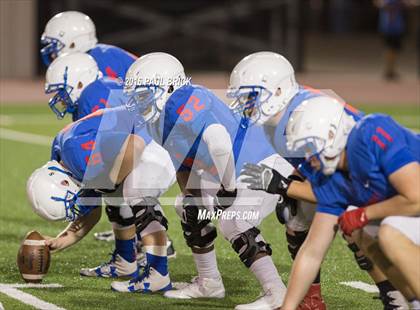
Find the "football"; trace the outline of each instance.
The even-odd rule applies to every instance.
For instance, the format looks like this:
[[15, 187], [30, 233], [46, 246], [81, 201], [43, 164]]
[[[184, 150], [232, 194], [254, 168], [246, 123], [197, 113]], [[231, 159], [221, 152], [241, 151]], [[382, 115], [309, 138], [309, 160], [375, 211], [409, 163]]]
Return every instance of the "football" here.
[[36, 231], [32, 231], [27, 234], [22, 243], [19, 249], [17, 257], [17, 264], [21, 275], [25, 282], [37, 283], [41, 282], [43, 277], [48, 271], [50, 263], [50, 252], [48, 246], [45, 245], [45, 241], [41, 234]]

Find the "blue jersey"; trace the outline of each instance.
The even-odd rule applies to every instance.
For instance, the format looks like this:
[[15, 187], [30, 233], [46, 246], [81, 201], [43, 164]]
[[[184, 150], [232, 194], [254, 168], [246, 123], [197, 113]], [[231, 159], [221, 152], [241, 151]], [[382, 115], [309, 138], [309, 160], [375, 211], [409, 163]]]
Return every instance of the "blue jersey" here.
[[124, 102], [123, 88], [123, 84], [116, 79], [104, 77], [105, 78], [100, 78], [88, 85], [82, 92], [78, 100], [77, 110], [73, 115], [73, 122], [83, 117], [100, 109], [119, 106]]
[[130, 53], [120, 48], [111, 45], [101, 44], [97, 44], [95, 47], [87, 52], [90, 55], [94, 58], [98, 66], [100, 71], [106, 76], [119, 79], [122, 81], [124, 81], [126, 73], [131, 64], [138, 58]]
[[384, 7], [380, 8], [379, 19], [379, 28], [380, 32], [386, 35], [400, 35], [404, 32], [405, 26], [404, 18], [403, 5], [404, 5], [402, 0], [384, 0]]
[[141, 137], [147, 145], [151, 140], [146, 129], [139, 129], [135, 127], [136, 121], [135, 115], [127, 111], [124, 106], [115, 108], [99, 110], [75, 122], [68, 125], [58, 133], [53, 142], [51, 156], [51, 160], [61, 161], [78, 181], [88, 188], [113, 188], [109, 182], [109, 173], [118, 154], [124, 142], [129, 135], [134, 133]]
[[[301, 165], [306, 165], [305, 160], [300, 154], [296, 154], [287, 150], [286, 128], [289, 118], [296, 108], [306, 100], [319, 96], [325, 95], [321, 91], [308, 87], [303, 87], [301, 86], [297, 94], [292, 99], [285, 110], [278, 124], [274, 127], [268, 125], [264, 126], [265, 132], [269, 141], [270, 141], [277, 153], [287, 160], [293, 166], [297, 169]], [[356, 121], [360, 120], [363, 114], [352, 106], [345, 104], [345, 112], [353, 117]], [[313, 173], [308, 166], [303, 166], [300, 172], [308, 179]]]
[[404, 166], [412, 162], [420, 162], [420, 136], [399, 125], [389, 116], [378, 114], [373, 114], [363, 118], [352, 130], [348, 138], [346, 149], [348, 164], [348, 174], [337, 172], [323, 182], [313, 183], [313, 189], [318, 201], [318, 211], [339, 215], [350, 205], [361, 206], [367, 206], [390, 198], [398, 194], [389, 181], [389, 176]]
[[166, 149], [170, 155], [177, 171], [194, 170], [205, 170], [217, 178], [217, 171], [209, 152], [207, 145], [202, 138], [204, 132], [211, 124], [220, 124], [224, 126], [229, 134], [232, 142], [237, 175], [245, 162], [256, 163], [275, 153], [267, 141], [262, 128], [255, 126], [248, 127], [246, 120], [238, 121], [226, 105], [211, 92], [202, 86], [192, 85], [186, 85], [175, 91], [166, 103], [165, 108], [157, 122], [148, 126], [149, 131], [154, 139]]

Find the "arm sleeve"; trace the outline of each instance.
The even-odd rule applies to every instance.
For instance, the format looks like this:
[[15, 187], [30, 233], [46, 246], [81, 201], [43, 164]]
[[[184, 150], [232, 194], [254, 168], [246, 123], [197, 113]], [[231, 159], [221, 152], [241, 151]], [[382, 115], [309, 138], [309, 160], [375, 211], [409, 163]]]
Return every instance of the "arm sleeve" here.
[[229, 134], [224, 126], [220, 124], [212, 124], [204, 130], [203, 137], [203, 141], [207, 144], [209, 151], [210, 155], [217, 170], [220, 179], [222, 184], [226, 190], [233, 191], [236, 186], [236, 176], [235, 169], [234, 156], [232, 150], [232, 143]]

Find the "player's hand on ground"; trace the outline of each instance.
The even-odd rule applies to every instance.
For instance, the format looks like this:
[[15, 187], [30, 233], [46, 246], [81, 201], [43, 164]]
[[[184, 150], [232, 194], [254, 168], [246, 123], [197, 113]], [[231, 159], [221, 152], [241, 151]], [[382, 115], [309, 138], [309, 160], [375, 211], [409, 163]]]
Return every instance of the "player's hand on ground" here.
[[245, 177], [241, 181], [248, 184], [248, 188], [255, 190], [262, 190], [272, 194], [279, 194], [287, 197], [287, 190], [292, 180], [289, 179], [281, 175], [280, 173], [264, 164], [256, 165], [257, 164], [246, 163], [243, 168], [240, 175]]
[[225, 209], [231, 206], [234, 202], [236, 198], [237, 194], [237, 189], [230, 191], [226, 190], [222, 184], [221, 186], [217, 193], [216, 192], [215, 205], [221, 209]]
[[45, 244], [49, 247], [50, 251], [56, 252], [64, 249], [70, 246], [76, 242], [74, 236], [73, 237], [74, 234], [66, 232], [66, 233], [56, 237], [49, 237], [49, 239], [46, 239]]
[[368, 223], [368, 219], [366, 215], [365, 208], [357, 208], [357, 209], [345, 212], [339, 217], [338, 222], [339, 225], [344, 234], [350, 236], [354, 230], [360, 229], [367, 225]]
[[60, 250], [61, 246], [60, 238], [56, 238], [48, 237], [50, 238], [46, 239], [45, 244], [49, 247], [50, 251], [55, 251]]

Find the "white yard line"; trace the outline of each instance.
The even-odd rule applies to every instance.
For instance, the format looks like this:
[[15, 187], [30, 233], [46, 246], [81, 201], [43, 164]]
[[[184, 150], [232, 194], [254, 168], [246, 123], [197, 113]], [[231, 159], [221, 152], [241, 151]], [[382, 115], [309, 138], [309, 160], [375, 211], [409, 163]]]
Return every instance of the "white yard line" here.
[[62, 285], [57, 283], [47, 284], [28, 283], [23, 284], [23, 283], [8, 284], [4, 284], [0, 283], [0, 288], [4, 287], [23, 288], [60, 288], [64, 287]]
[[0, 114], [0, 125], [7, 126], [18, 124], [44, 125], [50, 123], [48, 122], [54, 121], [54, 115], [52, 114], [33, 114], [27, 113], [29, 114]]
[[0, 310], [5, 310], [4, 307], [0, 301]]
[[66, 310], [51, 303], [46, 302], [28, 293], [20, 291], [18, 288], [59, 288], [63, 286], [56, 284], [0, 284], [0, 292], [23, 303], [27, 304], [37, 309], [48, 310]]
[[377, 286], [373, 285], [360, 281], [350, 281], [348, 282], [340, 282], [341, 285], [345, 285], [356, 289], [362, 290], [369, 293], [379, 293]]
[[53, 139], [53, 137], [46, 136], [42, 135], [23, 132], [13, 130], [4, 128], [0, 128], [0, 139], [3, 139], [31, 144], [33, 144], [47, 146], [51, 146]]

